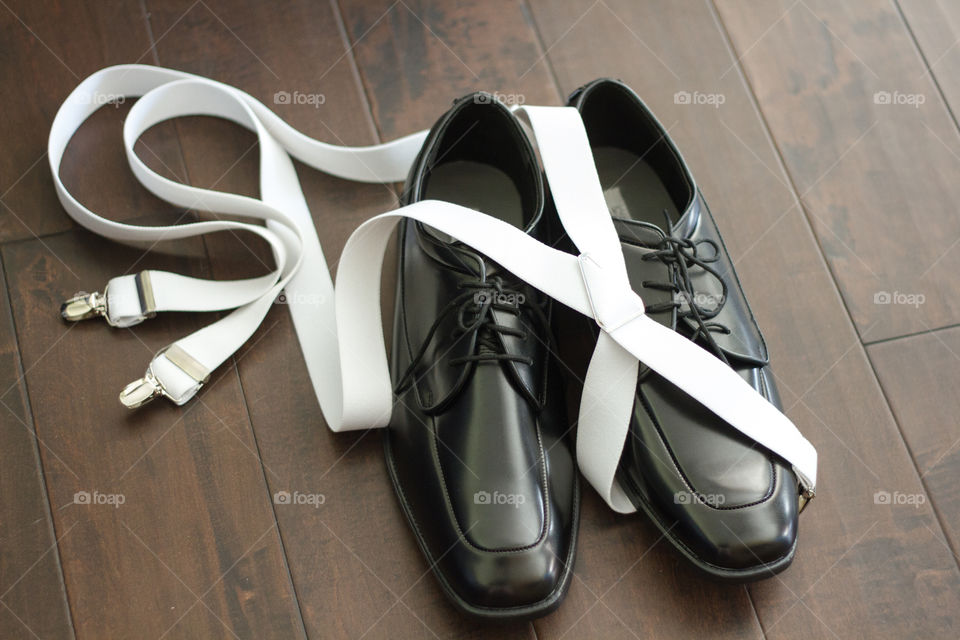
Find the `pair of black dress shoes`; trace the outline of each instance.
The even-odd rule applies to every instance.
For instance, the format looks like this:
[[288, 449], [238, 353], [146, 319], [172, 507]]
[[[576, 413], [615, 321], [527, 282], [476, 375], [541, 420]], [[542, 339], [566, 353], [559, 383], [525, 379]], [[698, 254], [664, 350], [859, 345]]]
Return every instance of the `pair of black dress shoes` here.
[[[414, 535], [447, 596], [464, 612], [491, 618], [531, 618], [549, 613], [561, 603], [572, 576], [579, 518], [580, 489], [562, 381], [557, 367], [551, 300], [467, 246], [420, 223], [405, 220], [400, 229], [398, 283], [392, 361], [397, 404], [384, 440], [388, 471]], [[569, 98], [584, 122], [607, 203], [622, 245], [632, 286], [644, 299], [648, 315], [713, 352], [779, 408], [779, 402], [764, 344], [713, 219], [687, 167], [665, 130], [631, 89], [619, 81], [601, 79], [580, 88]], [[641, 366], [629, 432], [617, 479], [637, 509], [645, 511], [679, 551], [702, 570], [723, 580], [754, 580], [780, 572], [792, 562], [797, 541], [798, 482], [788, 463], [752, 442], [658, 374]], [[408, 178], [401, 204], [428, 199], [447, 200], [510, 222], [538, 240], [559, 247], [565, 241], [533, 149], [516, 115], [488, 94], [475, 93], [458, 100], [430, 132]]]

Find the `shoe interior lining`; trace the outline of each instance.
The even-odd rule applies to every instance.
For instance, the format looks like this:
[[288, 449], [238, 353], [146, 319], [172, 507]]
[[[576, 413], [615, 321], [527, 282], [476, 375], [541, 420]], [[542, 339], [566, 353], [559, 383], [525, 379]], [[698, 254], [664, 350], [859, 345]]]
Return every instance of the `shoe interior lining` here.
[[522, 130], [512, 115], [499, 105], [482, 102], [464, 105], [446, 126], [441, 139], [434, 150], [423, 186], [423, 197], [444, 200], [480, 211], [526, 230], [540, 209], [538, 178], [539, 169]]
[[[662, 227], [664, 223], [663, 209], [667, 208], [675, 223], [692, 201], [692, 188], [682, 164], [661, 128], [637, 100], [633, 94], [619, 84], [607, 83], [591, 89], [584, 99], [581, 112], [596, 159], [598, 150], [603, 157], [605, 175], [600, 176], [605, 191], [618, 190], [607, 195], [618, 206], [626, 205], [627, 216], [619, 216], [652, 222]], [[647, 206], [657, 206], [651, 211], [645, 210]], [[667, 199], [671, 206], [660, 204]]]
[[[446, 201], [489, 214], [522, 229], [525, 222], [523, 199], [514, 182], [506, 172], [492, 165], [466, 160], [458, 160], [451, 162], [446, 162], [433, 168], [430, 180], [425, 191], [426, 198]], [[447, 243], [452, 240], [434, 229], [435, 234]]]
[[667, 212], [672, 223], [676, 223], [682, 213], [678, 208], [666, 185], [649, 162], [631, 152], [621, 148], [604, 146], [593, 148], [594, 158], [606, 202], [612, 216], [616, 218], [637, 220], [652, 223], [661, 228], [665, 228], [666, 222], [663, 211]]

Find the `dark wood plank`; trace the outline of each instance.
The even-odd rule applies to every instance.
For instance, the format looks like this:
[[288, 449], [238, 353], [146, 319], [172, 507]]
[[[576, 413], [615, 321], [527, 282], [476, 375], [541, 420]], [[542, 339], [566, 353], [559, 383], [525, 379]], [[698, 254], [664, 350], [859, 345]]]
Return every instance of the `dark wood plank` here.
[[0, 388], [0, 447], [3, 456], [0, 466], [0, 638], [24, 638], [34, 636], [45, 638], [73, 638], [73, 633], [47, 494], [38, 451], [38, 444], [22, 378], [22, 369], [4, 280], [0, 279]]
[[[956, 251], [960, 222], [953, 205], [960, 193], [954, 177], [959, 166], [957, 131], [894, 4], [881, 0], [851, 3], [777, 1], [759, 8], [734, 0], [719, 0], [716, 4], [751, 83], [861, 337], [867, 342], [957, 323], [960, 313], [956, 280], [950, 277], [960, 266], [960, 251]], [[904, 296], [924, 296], [919, 307]]]
[[[209, 637], [302, 636], [302, 629], [237, 376], [230, 367], [217, 372], [198, 400], [186, 410], [161, 402], [132, 414], [118, 404], [116, 394], [129, 380], [139, 377], [154, 351], [202, 325], [204, 318], [166, 315], [130, 331], [111, 330], [98, 321], [65, 327], [56, 311], [60, 300], [77, 290], [76, 280], [63, 265], [68, 265], [84, 284], [97, 286], [136, 263], [203, 276], [207, 258], [201, 242], [181, 243], [177, 253], [144, 255], [140, 250], [120, 247], [78, 230], [47, 238], [45, 248], [34, 240], [6, 246], [3, 251], [38, 435], [46, 445], [41, 451], [76, 629], [79, 637]], [[82, 493], [105, 496], [120, 495], [123, 505], [83, 504]]]
[[386, 140], [430, 126], [451, 102], [469, 92], [480, 89], [499, 93], [505, 102], [536, 104], [558, 104], [558, 95], [549, 75], [529, 17], [520, 4], [510, 0], [471, 0], [454, 4], [425, 0], [402, 2], [380, 0], [360, 3], [341, 3], [344, 19], [379, 130]]
[[[956, 403], [957, 364], [953, 359], [958, 351], [958, 329], [952, 329], [871, 346], [868, 351], [928, 490], [935, 509], [939, 514], [954, 553], [960, 549], [960, 498], [954, 481], [960, 464], [957, 456], [955, 439], [959, 436], [955, 416], [949, 413]], [[960, 6], [952, 2], [900, 0], [898, 4], [924, 58], [928, 72], [942, 92], [955, 121], [960, 110], [960, 49], [956, 46], [960, 38]], [[956, 155], [960, 154], [955, 138], [949, 137], [942, 141]], [[960, 237], [953, 240], [960, 245]]]
[[[160, 404], [130, 415], [116, 401], [115, 392], [138, 375], [154, 351], [201, 325], [203, 319], [166, 316], [132, 331], [111, 331], [97, 323], [65, 327], [56, 316], [56, 301], [75, 290], [63, 267], [31, 242], [6, 247], [3, 254], [10, 270], [14, 305], [39, 433], [51, 446], [42, 452], [64, 556], [65, 572], [79, 635], [95, 637], [149, 634], [182, 637], [265, 634], [280, 629], [290, 638], [300, 634], [299, 619], [236, 374], [229, 368], [218, 373], [194, 406], [186, 410]], [[85, 282], [100, 283], [141, 258], [141, 251], [117, 247], [79, 231], [49, 238], [48, 244]], [[187, 243], [180, 255], [146, 257], [150, 266], [204, 275], [206, 259], [201, 243]], [[121, 507], [74, 504], [75, 494], [82, 491], [124, 495]], [[117, 602], [142, 604], [117, 608]]]
[[[46, 150], [50, 126], [57, 109], [70, 92], [83, 78], [107, 65], [134, 62], [150, 62], [150, 42], [139, 4], [118, 0], [90, 3], [49, 0], [45, 2], [18, 0], [0, 5], [0, 63], [3, 69], [3, 82], [9, 91], [0, 125], [0, 139], [4, 140], [4, 152], [0, 161], [0, 241], [40, 236], [68, 228], [73, 225], [60, 206], [52, 186]], [[158, 209], [157, 201], [144, 191], [129, 188], [134, 182], [122, 154], [94, 154], [86, 159], [81, 170], [73, 171], [72, 165], [63, 176], [68, 185], [90, 194], [92, 206], [102, 203], [122, 189], [136, 194], [123, 210], [112, 212], [117, 219], [142, 215]], [[113, 148], [121, 148], [121, 130], [107, 112], [114, 109], [104, 109], [93, 116], [74, 144], [98, 142]]]
[[[288, 312], [279, 304], [244, 350], [238, 368], [270, 491], [324, 495], [323, 506], [274, 505], [307, 634], [317, 637], [407, 638], [438, 637], [531, 637], [531, 625], [488, 628], [469, 624], [446, 603], [428, 570], [393, 496], [383, 459], [379, 432], [334, 434], [326, 427], [310, 384]], [[197, 6], [158, 43], [160, 63], [211, 76], [253, 93], [305, 134], [337, 144], [368, 144], [376, 142], [374, 128], [337, 17], [329, 5], [305, 2], [288, 3], [282, 13], [259, 3], [210, 2], [209, 9]], [[251, 195], [257, 194], [257, 153], [254, 136], [225, 123], [191, 120], [178, 123], [191, 183]], [[347, 236], [362, 220], [396, 205], [396, 193], [389, 187], [348, 183], [300, 166], [300, 175], [329, 264], [334, 267]], [[260, 247], [248, 238], [225, 235], [208, 239], [216, 278], [235, 278], [262, 273], [268, 260]], [[164, 33], [190, 3], [149, 3], [153, 32]], [[273, 97], [277, 91], [324, 94], [324, 103], [317, 108], [303, 104], [274, 104]]]
[[[912, 453], [933, 505], [940, 517], [948, 541], [955, 555], [960, 551], [960, 489], [956, 481], [960, 473], [960, 432], [956, 419], [960, 412], [960, 400], [956, 392], [960, 378], [960, 329], [954, 328], [869, 346], [868, 354], [876, 369], [879, 379]], [[901, 491], [900, 503], [909, 506], [910, 495]], [[945, 538], [935, 527], [929, 535], [941, 541]], [[895, 500], [891, 499], [892, 506], [896, 507]], [[889, 488], [890, 493], [898, 488]]]
[[[188, 416], [160, 408], [133, 418], [119, 407], [114, 396], [125, 380], [140, 375], [153, 350], [199, 325], [164, 321], [153, 327], [112, 336], [101, 326], [80, 327], [75, 335], [57, 320], [57, 300], [83, 287], [101, 286], [108, 276], [134, 266], [161, 266], [164, 262], [141, 258], [141, 251], [122, 250], [78, 232], [4, 248], [11, 272], [16, 270], [14, 304], [33, 401], [42, 404], [35, 413], [44, 464], [77, 633], [96, 637], [167, 633], [171, 637], [261, 635], [279, 629], [290, 638], [303, 633], [273, 519], [235, 373], [220, 378], [220, 391], [207, 391], [205, 404]], [[5, 125], [16, 128], [14, 165], [26, 170], [24, 153], [34, 153], [41, 161], [9, 189], [4, 202], [13, 212], [28, 200], [35, 234], [70, 226], [51, 189], [44, 154], [50, 122], [62, 99], [83, 76], [107, 64], [151, 60], [150, 44], [141, 7], [131, 3], [100, 3], [95, 7], [47, 5], [12, 9], [8, 18], [23, 10], [21, 30], [38, 25], [30, 42], [11, 50], [31, 57], [17, 68], [29, 98]], [[163, 212], [179, 216], [133, 183], [122, 151], [118, 113], [129, 107], [98, 111], [72, 141], [62, 173], [66, 182], [90, 207], [119, 219]], [[165, 175], [183, 176], [175, 130], [160, 126], [140, 143], [141, 153], [161, 159]], [[121, 509], [73, 503], [76, 492], [120, 493], [126, 501]], [[202, 244], [193, 242], [189, 260], [168, 258], [166, 264], [199, 273], [206, 260]], [[51, 70], [39, 48], [48, 43], [67, 69]], [[90, 357], [99, 353], [109, 354], [105, 368]], [[31, 230], [15, 230], [4, 237], [30, 236]]]
[[[956, 120], [960, 107], [960, 48], [957, 43], [960, 38], [960, 5], [949, 0], [897, 0], [896, 4], [900, 9], [924, 58], [927, 74], [935, 80]], [[954, 144], [955, 140], [948, 137], [943, 141], [954, 153], [958, 154], [958, 145]]]
[[[630, 83], [655, 110], [683, 151], [710, 202], [770, 348], [788, 414], [819, 450], [821, 494], [802, 518], [800, 548], [794, 565], [782, 576], [748, 587], [765, 636], [780, 638], [943, 635], [958, 624], [956, 613], [960, 576], [949, 550], [934, 542], [925, 527], [940, 530], [929, 504], [909, 511], [874, 505], [873, 494], [884, 486], [918, 494], [924, 491], [813, 235], [737, 67], [721, 26], [708, 3], [533, 2], [533, 12], [564, 93], [599, 75], [619, 77]], [[665, 581], [658, 568], [672, 552], [660, 544], [623, 581], [635, 594], [614, 610], [628, 616], [652, 595], [660, 606], [679, 613], [664, 616], [669, 635], [715, 632], [698, 624], [693, 632], [677, 631], [695, 614], [715, 621], [716, 629], [728, 630], [732, 618], [742, 633], [757, 632], [735, 591], [691, 598], [690, 589], [710, 589], [701, 579], [692, 575]], [[674, 94], [680, 91], [722, 94], [725, 100], [720, 107], [675, 104]], [[797, 64], [823, 53], [811, 38], [801, 53], [784, 54], [784, 64]], [[588, 543], [580, 554], [579, 570], [609, 554], [598, 537], [594, 554]], [[727, 12], [744, 15], [767, 12], [753, 4]], [[577, 601], [573, 597], [549, 623], [568, 614]], [[828, 167], [844, 149], [818, 159]], [[635, 534], [654, 540], [641, 524]], [[748, 58], [772, 59], [755, 50]], [[780, 103], [761, 103], [768, 110], [776, 109]]]

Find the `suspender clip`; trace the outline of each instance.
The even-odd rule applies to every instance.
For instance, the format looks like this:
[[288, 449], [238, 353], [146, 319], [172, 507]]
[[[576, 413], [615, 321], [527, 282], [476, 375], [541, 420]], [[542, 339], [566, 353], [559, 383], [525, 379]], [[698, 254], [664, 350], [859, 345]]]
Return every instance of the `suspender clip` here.
[[78, 294], [64, 302], [61, 306], [60, 312], [63, 319], [72, 322], [79, 321], [99, 316], [105, 316], [106, 312], [106, 301], [104, 295], [97, 292], [90, 293], [80, 292]]

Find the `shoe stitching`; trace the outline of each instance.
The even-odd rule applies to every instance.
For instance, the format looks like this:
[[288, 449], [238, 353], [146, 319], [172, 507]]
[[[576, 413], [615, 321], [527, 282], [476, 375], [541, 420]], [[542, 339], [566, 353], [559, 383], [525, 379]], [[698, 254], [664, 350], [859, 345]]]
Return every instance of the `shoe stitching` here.
[[564, 564], [564, 573], [555, 590], [546, 597], [534, 603], [513, 607], [493, 607], [470, 604], [459, 595], [448, 582], [428, 546], [424, 535], [411, 511], [409, 502], [403, 489], [400, 485], [398, 473], [392, 454], [392, 447], [389, 440], [389, 431], [384, 433], [385, 456], [392, 485], [397, 493], [405, 516], [414, 532], [417, 542], [444, 591], [459, 605], [468, 610], [487, 612], [506, 612], [522, 616], [528, 613], [540, 612], [545, 603], [552, 603], [560, 598], [566, 592], [573, 574], [573, 565], [577, 546], [580, 499], [579, 477], [574, 477], [574, 491], [571, 515], [571, 534]]
[[[524, 546], [493, 549], [482, 547], [471, 542], [464, 533], [458, 517], [452, 503], [447, 486], [446, 475], [439, 457], [437, 442], [438, 436], [433, 416], [426, 416], [430, 418], [431, 428], [431, 453], [439, 473], [440, 484], [448, 512], [458, 534], [467, 546], [481, 552], [506, 554], [517, 553], [532, 549], [541, 544], [549, 530], [549, 491], [546, 479], [545, 457], [540, 436], [539, 419], [537, 420], [538, 456], [538, 465], [542, 470], [538, 484], [543, 491], [544, 501], [541, 510], [542, 522], [541, 529], [537, 538], [534, 542]], [[409, 357], [412, 357], [411, 344], [407, 330], [406, 311], [405, 284], [401, 267], [398, 274], [400, 285], [402, 324], [404, 329], [404, 343]], [[401, 266], [406, 255], [406, 243], [401, 241], [400, 259]], [[415, 392], [419, 396], [419, 385], [414, 385]], [[402, 232], [407, 231], [405, 224]]]
[[777, 481], [777, 474], [776, 467], [769, 457], [765, 456], [771, 472], [771, 481], [767, 493], [762, 497], [750, 503], [732, 506], [716, 506], [707, 501], [705, 495], [695, 488], [680, 464], [673, 450], [665, 436], [657, 417], [656, 419], [648, 400], [640, 390], [637, 395], [656, 430], [661, 443], [668, 453], [674, 468], [686, 487], [699, 498], [698, 503], [711, 509], [719, 511], [733, 511], [760, 505], [770, 500], [775, 493]]
[[641, 506], [646, 514], [651, 518], [666, 537], [683, 553], [697, 562], [721, 574], [727, 574], [735, 578], [745, 578], [764, 571], [776, 573], [782, 570], [779, 565], [792, 558], [797, 548], [797, 540], [795, 539], [793, 544], [786, 554], [769, 562], [741, 569], [733, 569], [721, 566], [704, 559], [672, 532], [673, 524], [668, 528], [658, 509], [639, 492], [632, 487], [633, 483], [625, 473], [626, 483], [632, 495]]

